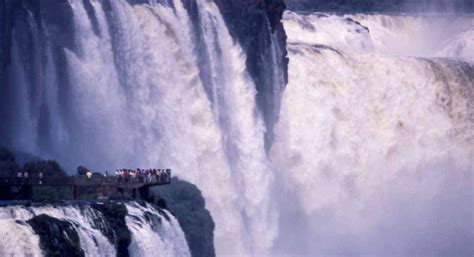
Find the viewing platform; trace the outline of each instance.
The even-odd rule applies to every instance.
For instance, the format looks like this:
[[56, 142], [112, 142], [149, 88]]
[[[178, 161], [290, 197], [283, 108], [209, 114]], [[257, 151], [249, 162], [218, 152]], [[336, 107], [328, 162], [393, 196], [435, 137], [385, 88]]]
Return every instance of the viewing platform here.
[[81, 190], [88, 189], [88, 193], [94, 190], [96, 199], [107, 199], [113, 196], [124, 196], [139, 200], [146, 200], [149, 196], [149, 188], [156, 186], [166, 185], [171, 183], [171, 169], [165, 171], [158, 175], [152, 175], [102, 176], [93, 175], [88, 177], [84, 175], [79, 176], [50, 176], [42, 177], [38, 176], [24, 177], [0, 177], [0, 200], [32, 200], [34, 188], [48, 187], [53, 188], [70, 188], [71, 194], [70, 199], [74, 200], [78, 199], [81, 194]]

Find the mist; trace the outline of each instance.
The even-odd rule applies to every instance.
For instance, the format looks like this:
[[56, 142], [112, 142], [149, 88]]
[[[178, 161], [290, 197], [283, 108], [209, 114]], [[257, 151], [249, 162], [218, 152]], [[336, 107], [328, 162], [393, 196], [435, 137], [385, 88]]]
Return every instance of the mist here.
[[405, 0], [402, 4], [402, 10], [406, 12], [413, 13], [472, 13], [474, 10], [474, 1], [470, 0]]
[[472, 121], [474, 93], [473, 83], [474, 79], [472, 32], [473, 16], [366, 14], [303, 14], [287, 11], [284, 18], [290, 60], [289, 71], [289, 83], [283, 95], [281, 115], [275, 130], [276, 142], [272, 150], [272, 161], [278, 169], [280, 214], [280, 232], [275, 251], [279, 254], [322, 256], [472, 256], [474, 236], [474, 165], [472, 158], [474, 151], [474, 125]]
[[287, 5], [290, 10], [305, 11], [341, 12], [349, 13], [360, 12], [381, 12], [426, 13], [470, 13], [474, 12], [474, 1], [468, 0], [387, 0], [378, 1], [376, 0], [303, 0], [286, 0]]

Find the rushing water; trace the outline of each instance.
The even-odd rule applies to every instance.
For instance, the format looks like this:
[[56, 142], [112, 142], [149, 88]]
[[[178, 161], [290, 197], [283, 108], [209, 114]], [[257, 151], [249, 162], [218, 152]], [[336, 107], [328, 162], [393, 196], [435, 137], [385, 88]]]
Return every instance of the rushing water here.
[[[108, 170], [125, 167], [172, 167], [176, 175], [199, 185], [216, 224], [215, 239], [217, 255], [295, 254], [312, 255], [359, 254], [424, 255], [446, 254], [473, 255], [473, 229], [474, 115], [474, 39], [473, 16], [342, 15], [286, 13], [283, 21], [288, 35], [289, 82], [284, 91], [282, 85], [275, 85], [272, 95], [275, 114], [274, 128], [267, 126], [256, 103], [256, 86], [246, 69], [246, 56], [229, 32], [217, 7], [212, 1], [196, 0], [199, 27], [194, 23], [180, 0], [167, 3], [132, 4], [124, 0], [81, 1], [71, 0], [66, 3], [71, 15], [59, 18], [47, 11], [36, 14], [27, 8], [18, 16], [14, 28], [7, 84], [2, 89], [1, 116], [6, 125], [2, 130], [2, 142], [16, 150], [56, 159], [71, 169], [81, 164], [97, 170]], [[177, 231], [161, 228], [164, 234], [154, 235], [153, 225], [138, 226], [139, 219], [127, 219], [127, 225], [137, 234], [145, 233], [156, 245], [134, 237], [130, 246], [138, 256], [161, 249], [169, 255], [181, 255], [185, 251], [169, 241]], [[279, 43], [272, 42], [271, 59], [274, 81], [281, 81], [282, 73], [277, 58]], [[37, 240], [28, 227], [5, 221], [6, 225], [20, 231], [17, 236], [37, 245]], [[264, 143], [265, 131], [274, 129], [271, 150], [266, 151]], [[129, 207], [129, 213], [141, 212], [140, 206]], [[31, 248], [33, 256], [40, 249]]]
[[[44, 252], [40, 249], [39, 236], [33, 230], [28, 222], [32, 218], [39, 215], [44, 215], [64, 221], [71, 225], [79, 238], [80, 247], [84, 252], [85, 256], [117, 256], [116, 248], [106, 236], [104, 231], [113, 230], [107, 223], [103, 213], [89, 205], [47, 206], [31, 207], [13, 206], [0, 208], [0, 221], [1, 227], [0, 256], [42, 256]], [[166, 210], [163, 215], [149, 205], [143, 206], [136, 203], [126, 204], [127, 214], [125, 218], [127, 226], [131, 234], [132, 239], [128, 249], [130, 256], [155, 256], [158, 252], [158, 256], [191, 256], [183, 233], [176, 219]], [[53, 241], [67, 231], [57, 231], [58, 235], [52, 234], [46, 240]], [[56, 226], [53, 222], [48, 225], [53, 232]]]
[[[287, 193], [283, 203], [291, 208], [283, 209], [279, 245], [282, 252], [293, 251], [298, 253], [376, 255], [416, 255], [431, 256], [439, 254], [467, 256], [473, 254], [474, 202], [474, 91], [473, 26], [474, 16], [451, 17], [441, 16], [333, 15], [319, 14], [303, 15], [287, 12], [284, 19], [290, 57], [289, 83], [283, 95], [279, 122], [275, 129], [276, 138], [271, 157], [277, 169], [278, 177]], [[294, 230], [306, 232], [304, 237], [288, 237]]]
[[[18, 16], [13, 33], [8, 85], [4, 93], [3, 116], [8, 125], [3, 137], [14, 149], [56, 159], [72, 170], [79, 164], [98, 170], [126, 167], [171, 167], [181, 177], [199, 185], [216, 222], [215, 236], [219, 253], [247, 254], [251, 252], [263, 252], [269, 249], [276, 234], [276, 212], [271, 201], [270, 187], [273, 177], [264, 146], [265, 125], [256, 104], [256, 88], [246, 69], [244, 53], [231, 36], [215, 3], [202, 0], [196, 1], [200, 26], [197, 32], [180, 0], [165, 5], [154, 3], [133, 5], [125, 0], [109, 1], [84, 1], [74, 0], [67, 3], [71, 15], [58, 22], [54, 14], [46, 11], [38, 18], [28, 9]], [[197, 65], [201, 59], [208, 60], [204, 68]]]

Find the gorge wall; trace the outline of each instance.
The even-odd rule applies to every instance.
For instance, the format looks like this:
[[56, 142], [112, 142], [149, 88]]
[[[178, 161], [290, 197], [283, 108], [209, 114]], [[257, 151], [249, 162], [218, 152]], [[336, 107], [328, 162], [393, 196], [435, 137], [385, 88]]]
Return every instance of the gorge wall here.
[[238, 41], [245, 52], [247, 57], [246, 61], [247, 69], [255, 82], [257, 93], [257, 103], [263, 114], [267, 129], [265, 137], [266, 148], [269, 149], [273, 140], [273, 126], [278, 118], [279, 108], [279, 101], [274, 101], [280, 98], [288, 79], [287, 74], [288, 62], [286, 46], [286, 36], [282, 21], [283, 13], [286, 7], [283, 0], [260, 0], [256, 1], [252, 0], [241, 1], [235, 0], [231, 1], [219, 0], [216, 2], [220, 9], [228, 25], [230, 31]]

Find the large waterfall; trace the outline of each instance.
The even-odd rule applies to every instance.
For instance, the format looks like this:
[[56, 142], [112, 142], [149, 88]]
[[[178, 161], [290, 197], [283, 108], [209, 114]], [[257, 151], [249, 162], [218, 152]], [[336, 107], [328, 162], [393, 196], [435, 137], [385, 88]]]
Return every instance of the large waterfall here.
[[[13, 17], [9, 55], [0, 90], [0, 143], [18, 151], [58, 160], [72, 171], [79, 165], [102, 171], [126, 167], [171, 167], [177, 176], [198, 185], [216, 224], [215, 237], [217, 255], [375, 255], [474, 255], [474, 225], [474, 17], [437, 15], [342, 15], [285, 13], [283, 22], [288, 38], [288, 85], [279, 84], [285, 76], [278, 56], [282, 53], [276, 32], [272, 32], [269, 63], [264, 64], [271, 71], [272, 90], [262, 91], [249, 70], [246, 52], [232, 34], [216, 3], [208, 0], [183, 1], [179, 0], [148, 1], [136, 0], [46, 0], [41, 4], [24, 3]], [[39, 253], [38, 238], [24, 221], [41, 212], [71, 222], [76, 228], [87, 255], [114, 255], [115, 248], [86, 220], [90, 217], [74, 207], [53, 208], [6, 210], [0, 220], [5, 228], [15, 231], [15, 238], [35, 248], [3, 241], [1, 251], [18, 251], [35, 256]], [[158, 232], [140, 216], [144, 206], [126, 205], [130, 216], [125, 220], [133, 235], [129, 248], [138, 256], [151, 256], [146, 253], [165, 251], [167, 256], [184, 256], [188, 253], [173, 220], [163, 225]], [[258, 103], [258, 94], [269, 94], [265, 107]], [[89, 242], [95, 232], [100, 247]], [[270, 147], [265, 143], [269, 132], [271, 137]]]
[[[286, 192], [283, 202], [288, 208], [281, 209], [279, 248], [281, 252], [312, 253], [316, 255], [335, 255], [414, 256], [456, 255], [468, 256], [474, 253], [474, 120], [474, 36], [474, 16], [461, 16], [353, 15], [301, 14], [286, 12], [284, 19], [290, 60], [289, 69], [289, 83], [283, 95], [279, 122], [275, 128], [276, 137], [271, 156], [278, 179], [283, 185], [280, 190]], [[304, 237], [287, 236], [295, 231], [304, 231]]]
[[217, 253], [245, 254], [267, 252], [276, 236], [277, 215], [270, 191], [273, 179], [264, 144], [265, 123], [256, 105], [256, 88], [246, 68], [246, 58], [242, 49], [232, 37], [216, 4], [205, 0], [195, 1], [198, 19], [192, 25], [190, 14], [180, 0], [135, 4], [127, 0], [97, 1], [72, 0], [59, 2], [50, 1], [35, 9], [26, 4], [18, 11], [12, 32], [11, 62], [7, 71], [7, 85], [3, 85], [1, 106], [3, 127], [1, 142], [16, 150], [56, 159], [73, 171], [79, 163], [95, 170], [110, 170], [122, 167], [172, 167], [178, 176], [199, 185], [216, 224]]

